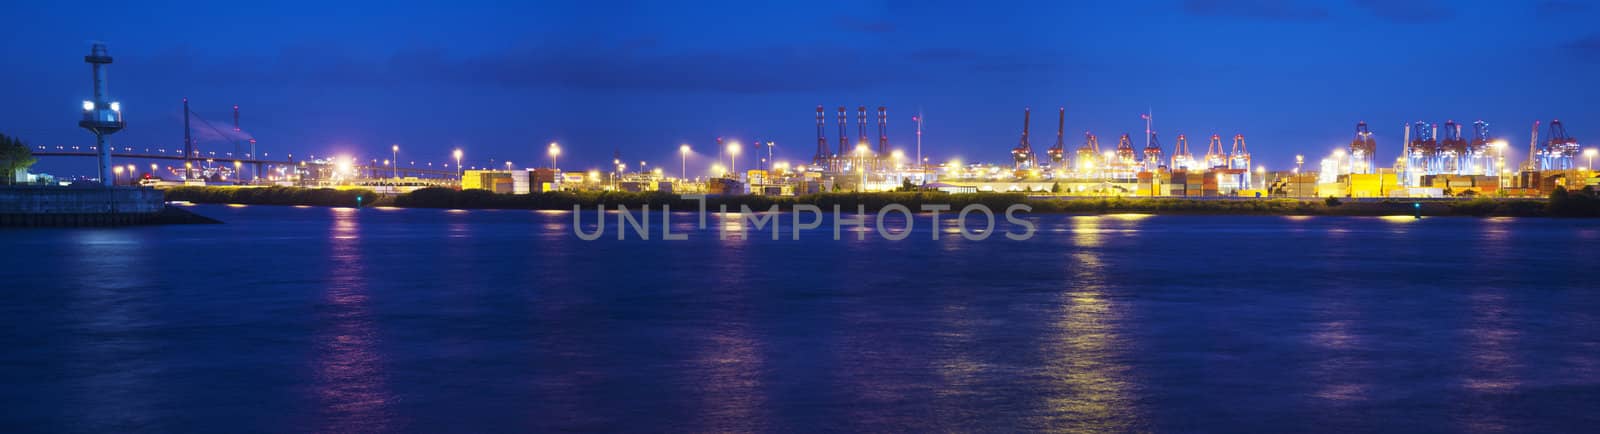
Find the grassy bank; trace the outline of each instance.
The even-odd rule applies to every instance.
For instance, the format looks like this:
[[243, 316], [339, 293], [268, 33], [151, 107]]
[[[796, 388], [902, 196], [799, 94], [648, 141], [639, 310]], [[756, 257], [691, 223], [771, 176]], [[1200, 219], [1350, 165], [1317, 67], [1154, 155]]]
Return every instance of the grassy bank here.
[[183, 186], [164, 189], [167, 201], [187, 201], [197, 203], [221, 203], [275, 205], [300, 205], [342, 207], [371, 206], [380, 197], [374, 191], [363, 189], [340, 190], [323, 188], [274, 187], [248, 188], [226, 187], [202, 187]]
[[[943, 204], [955, 211], [972, 204], [984, 204], [997, 213], [1014, 204], [1028, 204], [1034, 213], [1067, 213], [1090, 214], [1123, 213], [1243, 215], [1319, 215], [1368, 216], [1420, 214], [1430, 216], [1600, 217], [1600, 202], [1588, 193], [1556, 194], [1549, 200], [1514, 199], [1510, 200], [1480, 199], [1453, 201], [1415, 201], [1400, 199], [1377, 201], [1352, 201], [1272, 198], [1262, 199], [1123, 198], [1032, 198], [1020, 193], [949, 194], [936, 192], [885, 192], [877, 193], [829, 193], [789, 197], [753, 196], [723, 196], [706, 198], [706, 209], [714, 211], [724, 206], [734, 212], [745, 206], [758, 211], [775, 206], [787, 211], [797, 204], [811, 204], [830, 211], [836, 204], [844, 211], [854, 211], [859, 205], [872, 212], [891, 204], [902, 204], [915, 212], [924, 204]], [[610, 210], [621, 204], [635, 210], [647, 205], [656, 210], [666, 205], [677, 211], [697, 211], [701, 202], [663, 193], [599, 192], [556, 192], [521, 195], [498, 194], [483, 190], [460, 191], [444, 188], [430, 188], [382, 199], [369, 190], [345, 190], [274, 187], [265, 188], [181, 187], [168, 189], [168, 200], [184, 200], [199, 203], [227, 203], [281, 205], [356, 206], [358, 196], [363, 206], [384, 205], [413, 208], [568, 210], [576, 206], [588, 209], [603, 205]]]

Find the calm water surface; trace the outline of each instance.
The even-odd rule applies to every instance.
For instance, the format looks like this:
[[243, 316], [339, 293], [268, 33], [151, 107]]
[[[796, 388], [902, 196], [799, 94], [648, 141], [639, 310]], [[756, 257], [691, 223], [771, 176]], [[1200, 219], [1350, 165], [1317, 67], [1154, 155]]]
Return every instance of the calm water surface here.
[[892, 431], [1317, 431], [1582, 432], [1600, 425], [1600, 221], [1539, 219], [1031, 216], [1041, 231], [1030, 241], [964, 241], [948, 231], [936, 242], [924, 217], [906, 241], [832, 241], [829, 226], [792, 240], [719, 240], [715, 231], [695, 232], [692, 214], [673, 222], [688, 241], [578, 241], [566, 212], [403, 210], [196, 206], [227, 225], [109, 229], [0, 230], [0, 431], [107, 432]]

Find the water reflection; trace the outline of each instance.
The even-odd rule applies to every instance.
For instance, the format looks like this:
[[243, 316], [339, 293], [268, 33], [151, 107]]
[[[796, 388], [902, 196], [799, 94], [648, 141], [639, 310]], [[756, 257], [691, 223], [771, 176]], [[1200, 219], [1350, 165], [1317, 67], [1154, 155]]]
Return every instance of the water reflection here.
[[60, 320], [82, 341], [68, 346], [73, 353], [72, 377], [78, 380], [69, 390], [76, 392], [86, 411], [74, 418], [89, 431], [109, 431], [111, 426], [150, 426], [162, 413], [163, 388], [156, 387], [154, 378], [166, 370], [163, 363], [152, 356], [160, 343], [149, 338], [158, 322], [149, 315], [153, 308], [149, 293], [140, 289], [149, 287], [147, 268], [149, 255], [141, 250], [141, 239], [132, 231], [116, 229], [81, 229], [72, 234], [74, 253], [64, 257], [73, 262], [71, 269], [80, 271], [69, 274], [76, 290], [72, 291], [68, 314]]
[[1349, 404], [1370, 399], [1371, 387], [1365, 380], [1367, 364], [1360, 355], [1366, 343], [1354, 329], [1360, 321], [1356, 312], [1348, 301], [1337, 298], [1340, 294], [1333, 294], [1328, 298], [1317, 301], [1323, 306], [1315, 310], [1317, 322], [1310, 337], [1311, 345], [1319, 349], [1322, 356], [1314, 359], [1312, 369], [1312, 383], [1316, 388], [1311, 395], [1332, 404]]
[[[710, 326], [698, 355], [692, 362], [698, 372], [699, 412], [699, 430], [703, 432], [753, 432], [765, 430], [769, 419], [763, 380], [765, 362], [762, 345], [754, 328], [755, 314], [748, 298], [751, 290], [749, 270], [741, 258], [748, 254], [745, 250], [746, 237], [730, 234], [723, 247], [717, 250], [718, 262], [713, 271], [719, 281], [716, 288], [710, 289], [711, 303], [723, 314], [715, 318], [703, 318]], [[730, 220], [740, 222], [739, 214], [724, 214]], [[727, 219], [717, 224], [730, 224]]]
[[[1485, 404], [1515, 394], [1521, 383], [1518, 373], [1522, 364], [1518, 357], [1515, 346], [1520, 339], [1510, 300], [1497, 282], [1498, 277], [1486, 282], [1475, 282], [1466, 297], [1469, 320], [1465, 330], [1465, 368], [1461, 386], [1475, 396], [1467, 402]], [[1507, 268], [1505, 252], [1509, 249], [1510, 237], [1504, 226], [1510, 222], [1502, 220], [1492, 220], [1480, 226], [1481, 247], [1474, 256], [1477, 263], [1472, 265], [1482, 270], [1498, 270]], [[1463, 426], [1468, 432], [1503, 432], [1510, 429], [1504, 409], [1497, 405], [1475, 405], [1464, 410]]]
[[1043, 428], [1057, 430], [1107, 432], [1125, 432], [1137, 429], [1140, 418], [1131, 392], [1130, 367], [1126, 362], [1128, 347], [1121, 334], [1126, 314], [1125, 308], [1109, 297], [1105, 277], [1108, 269], [1101, 258], [1099, 249], [1104, 243], [1099, 217], [1076, 217], [1072, 219], [1075, 251], [1069, 258], [1070, 275], [1058, 320], [1052, 325], [1055, 332], [1048, 349], [1051, 357], [1045, 367], [1045, 376], [1053, 389], [1045, 401]]
[[1102, 231], [1100, 223], [1101, 219], [1099, 216], [1074, 216], [1071, 220], [1071, 231], [1073, 235], [1072, 241], [1079, 247], [1086, 248], [1099, 247], [1101, 243], [1101, 235]]
[[333, 209], [329, 243], [327, 288], [324, 293], [323, 328], [317, 335], [317, 393], [322, 403], [320, 432], [382, 432], [394, 429], [394, 415], [389, 411], [391, 396], [386, 387], [374, 316], [369, 310], [366, 270], [359, 238], [359, 213], [354, 210]]

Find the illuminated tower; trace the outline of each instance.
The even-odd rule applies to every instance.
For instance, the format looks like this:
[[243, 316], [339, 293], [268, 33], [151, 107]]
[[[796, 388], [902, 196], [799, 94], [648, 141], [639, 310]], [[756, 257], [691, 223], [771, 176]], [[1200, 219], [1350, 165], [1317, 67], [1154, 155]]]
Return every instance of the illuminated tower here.
[[112, 172], [110, 146], [106, 143], [105, 136], [115, 133], [125, 127], [120, 110], [120, 103], [109, 100], [105, 66], [112, 63], [112, 59], [103, 43], [93, 43], [91, 49], [91, 53], [85, 57], [85, 62], [91, 64], [93, 76], [93, 99], [83, 102], [83, 115], [78, 126], [88, 130], [95, 135], [99, 165], [99, 177], [105, 186], [113, 186], [115, 179]]

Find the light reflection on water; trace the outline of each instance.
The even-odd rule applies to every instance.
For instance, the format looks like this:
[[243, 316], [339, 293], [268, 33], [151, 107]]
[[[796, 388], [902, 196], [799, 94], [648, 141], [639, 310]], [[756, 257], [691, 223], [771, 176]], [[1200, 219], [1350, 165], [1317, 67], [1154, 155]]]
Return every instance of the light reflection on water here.
[[392, 424], [396, 415], [389, 411], [389, 402], [392, 398], [386, 384], [383, 355], [379, 351], [373, 315], [367, 307], [369, 299], [364, 251], [360, 244], [360, 217], [358, 213], [335, 209], [332, 213], [331, 242], [327, 258], [331, 263], [323, 302], [327, 305], [319, 322], [326, 326], [317, 335], [318, 394], [321, 400], [323, 417], [317, 432], [384, 432], [395, 428]]
[[1108, 296], [1105, 281], [1108, 271], [1097, 249], [1105, 243], [1100, 218], [1082, 217], [1072, 219], [1075, 251], [1067, 262], [1070, 276], [1063, 290], [1059, 319], [1055, 322], [1050, 353], [1055, 356], [1043, 367], [1053, 393], [1045, 400], [1045, 423], [1036, 429], [1067, 427], [1073, 431], [1127, 432], [1135, 429], [1140, 418], [1130, 394], [1130, 367], [1123, 362], [1126, 345], [1119, 329], [1124, 323], [1125, 309]]
[[702, 231], [691, 214], [675, 216], [674, 229], [688, 241], [616, 240], [614, 218], [600, 241], [578, 241], [571, 231], [572, 212], [473, 212], [197, 206], [229, 224], [88, 231], [12, 231], [1, 254], [0, 278], [15, 283], [0, 296], [0, 359], [11, 411], [0, 416], [3, 431], [177, 432], [192, 431], [697, 431], [1198, 431], [1333, 432], [1430, 430], [1569, 432], [1589, 428], [1600, 336], [1594, 327], [1600, 299], [1577, 270], [1600, 259], [1593, 247], [1571, 242], [1600, 232], [1592, 221], [1528, 219], [1428, 219], [1117, 216], [1031, 216], [1041, 230], [1032, 241], [968, 241], [952, 233], [952, 217], [936, 230], [923, 218], [905, 241], [857, 240], [849, 227], [833, 242], [831, 224], [803, 234], [802, 241], [771, 241], [767, 231], [719, 240], [715, 216]]
[[91, 408], [130, 407], [125, 414], [84, 413], [76, 429], [93, 430], [108, 426], [127, 428], [148, 424], [154, 419], [167, 394], [153, 379], [171, 369], [152, 356], [160, 343], [146, 337], [145, 331], [156, 322], [151, 301], [137, 289], [148, 285], [146, 277], [137, 272], [152, 258], [140, 252], [141, 238], [135, 234], [111, 229], [87, 229], [71, 232], [70, 237], [72, 253], [64, 257], [77, 272], [70, 275], [73, 283], [68, 314], [51, 320], [77, 332], [81, 340], [70, 346], [70, 364], [77, 370], [94, 374], [74, 378], [68, 389], [74, 392], [74, 399]]
[[698, 337], [700, 341], [692, 370], [698, 373], [694, 388], [698, 393], [698, 432], [751, 432], [769, 429], [766, 423], [770, 418], [764, 382], [765, 359], [763, 345], [756, 336], [753, 325], [761, 320], [755, 316], [748, 299], [751, 294], [738, 289], [749, 282], [748, 268], [740, 262], [744, 240], [731, 238], [722, 242], [732, 247], [713, 252], [717, 262], [710, 269], [718, 281], [717, 287], [708, 288], [708, 302], [716, 305], [725, 315], [708, 324], [708, 329]]

